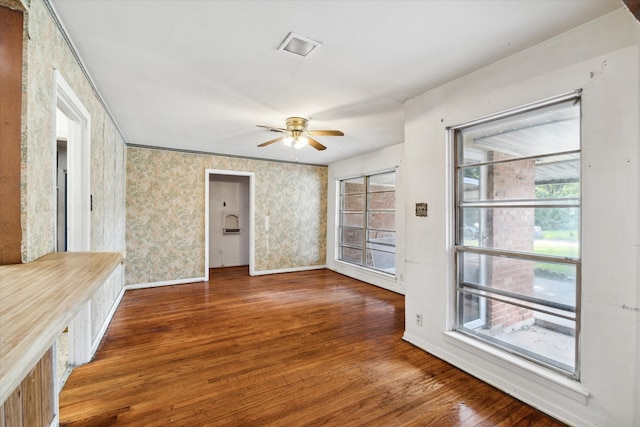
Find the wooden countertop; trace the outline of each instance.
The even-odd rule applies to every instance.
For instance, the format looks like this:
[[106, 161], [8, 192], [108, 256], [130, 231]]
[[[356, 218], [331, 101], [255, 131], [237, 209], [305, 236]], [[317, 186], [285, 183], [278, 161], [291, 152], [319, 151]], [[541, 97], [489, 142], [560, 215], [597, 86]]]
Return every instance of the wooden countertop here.
[[74, 317], [123, 260], [125, 256], [120, 252], [69, 252], [48, 254], [30, 263], [4, 266], [0, 266], [0, 404], [5, 401]]

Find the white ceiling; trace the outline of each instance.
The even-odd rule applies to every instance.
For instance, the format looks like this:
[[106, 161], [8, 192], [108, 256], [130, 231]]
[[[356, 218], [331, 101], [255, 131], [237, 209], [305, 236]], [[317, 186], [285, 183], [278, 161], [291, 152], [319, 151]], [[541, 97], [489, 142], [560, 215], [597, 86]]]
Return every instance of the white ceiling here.
[[[404, 142], [403, 101], [623, 6], [621, 0], [311, 1], [226, 1], [50, 0], [93, 80], [129, 144], [153, 146], [288, 161], [292, 151], [280, 143], [257, 149], [257, 144], [279, 136], [254, 125], [284, 126], [288, 116], [303, 116], [310, 119], [310, 129], [340, 129], [345, 137], [316, 137], [329, 148], [321, 152], [308, 146], [295, 152], [300, 163], [326, 164]], [[290, 31], [323, 43], [307, 60], [276, 49]]]

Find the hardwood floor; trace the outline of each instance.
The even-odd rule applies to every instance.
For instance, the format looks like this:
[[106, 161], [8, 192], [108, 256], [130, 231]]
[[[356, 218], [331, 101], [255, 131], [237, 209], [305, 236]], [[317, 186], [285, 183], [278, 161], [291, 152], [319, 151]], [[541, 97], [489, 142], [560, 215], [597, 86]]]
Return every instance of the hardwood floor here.
[[60, 426], [103, 426], [115, 424], [149, 426], [171, 425], [288, 426], [312, 425], [357, 426], [513, 426], [558, 426], [562, 424], [402, 340], [404, 325], [404, 297], [326, 270], [250, 277], [246, 267], [213, 269], [209, 282], [127, 291], [93, 362], [73, 370], [60, 396]]

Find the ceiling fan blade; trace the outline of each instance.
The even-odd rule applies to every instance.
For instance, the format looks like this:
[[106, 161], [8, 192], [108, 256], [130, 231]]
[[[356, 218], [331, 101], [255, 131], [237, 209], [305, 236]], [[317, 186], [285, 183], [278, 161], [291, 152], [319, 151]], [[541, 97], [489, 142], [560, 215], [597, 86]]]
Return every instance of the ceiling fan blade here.
[[326, 148], [326, 147], [314, 139], [310, 137], [307, 137], [308, 141], [308, 144], [312, 146], [314, 148], [318, 150], [325, 150]]
[[258, 147], [262, 147], [267, 146], [274, 143], [279, 141], [285, 138], [283, 137], [280, 137], [270, 140], [258, 145]]
[[268, 131], [277, 132], [287, 132], [287, 129], [281, 128], [277, 128], [269, 126], [261, 125], [255, 125], [258, 127], [264, 128], [268, 130]]
[[306, 132], [311, 135], [322, 136], [344, 136], [344, 132], [337, 130], [311, 130]]

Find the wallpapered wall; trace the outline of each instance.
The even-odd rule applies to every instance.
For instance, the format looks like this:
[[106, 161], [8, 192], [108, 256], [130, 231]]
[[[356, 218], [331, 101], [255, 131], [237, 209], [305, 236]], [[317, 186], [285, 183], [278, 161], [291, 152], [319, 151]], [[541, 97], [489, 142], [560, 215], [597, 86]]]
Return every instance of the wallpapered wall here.
[[[53, 136], [54, 132], [54, 99], [55, 93], [54, 70], [59, 71], [91, 115], [91, 192], [93, 196], [93, 211], [91, 215], [91, 250], [124, 250], [125, 192], [125, 148], [123, 139], [96, 96], [42, 0], [35, 0], [30, 3], [25, 19], [26, 25], [25, 44], [26, 50], [23, 82], [23, 96], [26, 101], [23, 110], [21, 207], [23, 235], [22, 252], [23, 262], [28, 262], [55, 250], [55, 226], [54, 173], [55, 165]], [[92, 323], [94, 336], [123, 287], [123, 269], [119, 268], [92, 299]]]
[[[203, 277], [204, 273], [205, 231], [205, 169], [212, 169], [251, 172], [255, 172], [255, 261], [254, 268], [255, 272], [321, 265], [325, 264], [326, 242], [327, 167], [313, 166], [134, 147], [127, 147], [126, 239], [127, 251], [126, 284], [137, 284]], [[264, 229], [264, 218], [267, 214], [270, 218], [269, 232]]]

